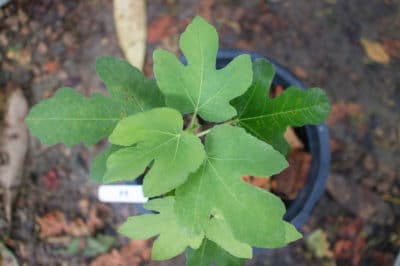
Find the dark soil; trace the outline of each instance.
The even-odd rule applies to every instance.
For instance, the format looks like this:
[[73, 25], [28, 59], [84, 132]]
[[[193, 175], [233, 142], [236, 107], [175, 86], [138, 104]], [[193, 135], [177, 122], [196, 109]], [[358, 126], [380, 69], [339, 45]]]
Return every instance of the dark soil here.
[[[309, 86], [317, 86], [326, 89], [333, 105], [332, 114], [328, 121], [331, 135], [332, 161], [328, 189], [303, 228], [305, 238], [283, 249], [262, 252], [248, 265], [392, 265], [400, 246], [400, 115], [400, 59], [395, 44], [400, 38], [400, 3], [396, 0], [295, 0], [204, 1], [182, 0], [154, 0], [147, 3], [149, 31], [154, 33], [149, 40], [145, 72], [151, 74], [151, 54], [157, 46], [177, 52], [177, 36], [197, 13], [215, 24], [220, 35], [220, 45], [224, 48], [241, 48], [270, 56], [289, 68]], [[101, 149], [104, 144], [88, 149], [82, 146], [71, 148], [60, 145], [45, 147], [32, 137], [25, 178], [15, 203], [12, 224], [6, 220], [3, 210], [0, 211], [0, 240], [14, 253], [21, 265], [88, 265], [100, 254], [90, 255], [83, 252], [86, 242], [81, 239], [77, 252], [68, 251], [61, 254], [74, 238], [107, 235], [115, 239], [110, 257], [131, 261], [131, 265], [154, 265], [147, 258], [148, 249], [138, 243], [126, 245], [128, 240], [116, 234], [115, 229], [127, 217], [136, 213], [135, 206], [126, 204], [100, 205], [97, 200], [97, 185], [88, 181], [88, 170], [92, 156]], [[104, 91], [104, 87], [95, 75], [94, 58], [102, 55], [123, 56], [117, 41], [112, 14], [112, 2], [104, 0], [83, 1], [19, 0], [0, 8], [0, 99], [8, 83], [22, 87], [30, 105], [52, 95], [60, 86], [70, 86], [87, 95], [95, 91]], [[40, 227], [41, 218], [55, 211], [60, 212], [66, 217], [62, 235], [44, 239]], [[367, 56], [360, 42], [361, 37], [384, 44], [390, 56], [390, 64], [376, 63]], [[322, 256], [307, 244], [308, 235], [320, 228], [327, 238], [327, 253]], [[161, 17], [166, 25], [164, 30], [151, 31]], [[182, 261], [174, 261], [170, 265], [182, 265]], [[126, 258], [130, 247], [133, 251], [130, 258]], [[91, 234], [81, 233], [87, 226]], [[140, 250], [140, 254], [134, 255], [134, 249]], [[96, 217], [105, 222], [99, 224]]]

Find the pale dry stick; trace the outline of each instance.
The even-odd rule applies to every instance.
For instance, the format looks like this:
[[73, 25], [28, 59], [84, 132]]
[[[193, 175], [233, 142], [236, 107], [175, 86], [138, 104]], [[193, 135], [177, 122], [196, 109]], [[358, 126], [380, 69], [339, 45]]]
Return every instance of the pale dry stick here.
[[25, 159], [28, 148], [28, 132], [24, 120], [28, 110], [28, 105], [21, 89], [17, 88], [11, 92], [8, 98], [7, 107], [4, 122], [4, 126], [2, 132], [0, 132], [0, 151], [6, 159], [0, 166], [0, 184], [3, 190], [3, 201], [7, 220], [11, 223], [12, 213], [12, 205], [23, 177]]
[[144, 62], [146, 46], [147, 25], [146, 22], [146, 4], [144, 0], [136, 0], [132, 1], [124, 0], [113, 0], [114, 16], [114, 21], [120, 46], [125, 56], [130, 63], [139, 69], [142, 70]]

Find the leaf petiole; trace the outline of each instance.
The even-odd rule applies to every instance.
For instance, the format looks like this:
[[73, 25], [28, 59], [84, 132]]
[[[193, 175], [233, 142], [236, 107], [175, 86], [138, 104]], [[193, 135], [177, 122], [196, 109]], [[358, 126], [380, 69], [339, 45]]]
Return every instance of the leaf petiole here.
[[191, 130], [194, 128], [196, 121], [197, 116], [197, 112], [194, 112], [191, 118], [191, 120], [189, 124], [188, 129]]
[[207, 129], [207, 130], [201, 132], [195, 135], [198, 137], [201, 137], [209, 133], [211, 129]]
[[[237, 119], [233, 119], [220, 124], [221, 125], [232, 125], [236, 124], [239, 120], [236, 118]], [[209, 133], [211, 129], [206, 129], [208, 130], [205, 130], [196, 134], [197, 137], [201, 137]]]

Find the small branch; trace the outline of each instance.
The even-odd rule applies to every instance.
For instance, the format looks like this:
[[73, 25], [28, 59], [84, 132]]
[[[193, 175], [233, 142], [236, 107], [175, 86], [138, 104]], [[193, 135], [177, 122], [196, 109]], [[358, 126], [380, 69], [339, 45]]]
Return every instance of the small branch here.
[[204, 136], [205, 135], [209, 133], [211, 129], [207, 129], [207, 130], [201, 132], [195, 135], [198, 137]]

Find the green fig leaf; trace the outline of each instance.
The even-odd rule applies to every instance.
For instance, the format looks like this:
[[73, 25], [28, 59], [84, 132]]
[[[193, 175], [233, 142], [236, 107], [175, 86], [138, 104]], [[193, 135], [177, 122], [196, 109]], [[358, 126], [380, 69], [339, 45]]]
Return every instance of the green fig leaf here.
[[149, 197], [157, 196], [170, 191], [185, 182], [189, 174], [197, 169], [201, 164], [205, 158], [205, 154], [203, 146], [199, 138], [187, 132], [182, 132], [183, 124], [183, 120], [181, 114], [172, 108], [157, 108], [125, 118], [119, 122], [109, 139], [112, 144], [129, 147], [121, 149], [109, 156], [107, 163], [107, 171], [104, 177], [104, 181], [108, 182], [126, 180], [131, 180], [142, 174], [152, 161], [153, 163], [144, 179], [143, 186], [144, 194]]
[[219, 266], [240, 266], [244, 265], [245, 259], [235, 257], [231, 255], [215, 243], [205, 238], [199, 249], [188, 249], [186, 259], [186, 266], [208, 266], [212, 265]]
[[190, 175], [187, 182], [175, 190], [176, 202], [175, 209], [181, 225], [185, 227], [188, 233], [194, 236], [206, 232], [210, 216], [216, 211], [230, 227], [234, 237], [240, 242], [244, 242], [252, 246], [270, 248], [280, 247], [286, 245], [285, 232], [285, 225], [283, 218], [285, 207], [282, 201], [276, 195], [246, 183], [240, 178], [244, 175], [265, 176], [271, 176], [286, 168], [288, 164], [283, 156], [269, 145], [245, 132], [243, 128], [224, 125], [214, 127], [206, 137], [205, 146], [207, 157], [202, 166], [194, 173]]
[[271, 99], [268, 97], [272, 80], [275, 73], [272, 64], [264, 59], [258, 59], [253, 62], [253, 84], [245, 94], [239, 97], [232, 102], [238, 112], [237, 120], [239, 125], [244, 128], [251, 134], [264, 141], [270, 144], [276, 149], [285, 154], [289, 151], [289, 146], [284, 138], [284, 132], [288, 126], [293, 126], [297, 127], [312, 124], [318, 124], [324, 121], [330, 113], [330, 106], [325, 92], [318, 88], [312, 88], [304, 91], [294, 87], [287, 88], [282, 94], [275, 98]]
[[252, 258], [252, 250], [251, 246], [245, 243], [239, 242], [233, 235], [229, 226], [223, 218], [219, 214], [214, 214], [208, 225], [206, 229], [206, 233], [205, 234], [206, 238], [216, 243], [226, 251], [232, 255], [236, 257], [243, 258]]
[[293, 225], [287, 222], [285, 222], [285, 238], [286, 244], [288, 244], [297, 240], [301, 238], [302, 238], [302, 234], [298, 231], [297, 230]]
[[196, 17], [181, 36], [179, 44], [188, 62], [186, 66], [179, 62], [175, 55], [161, 49], [154, 51], [154, 71], [157, 83], [166, 98], [167, 105], [178, 110], [183, 114], [187, 114], [193, 112], [208, 121], [215, 122], [222, 122], [236, 115], [236, 110], [230, 105], [229, 101], [243, 94], [251, 84], [252, 77], [251, 60], [249, 55], [241, 55], [237, 57], [224, 68], [220, 70], [216, 70], [216, 58], [218, 47], [218, 36], [214, 27], [209, 24], [201, 17]]
[[157, 260], [164, 260], [172, 258], [180, 254], [189, 246], [195, 249], [200, 247], [203, 237], [189, 238], [185, 233], [182, 227], [177, 223], [177, 219], [174, 210], [174, 197], [166, 197], [164, 198], [151, 200], [144, 205], [146, 209], [158, 212], [158, 214], [145, 214], [137, 216], [129, 217], [128, 220], [119, 227], [118, 232], [132, 239], [140, 240], [149, 238], [158, 235], [160, 236], [154, 241], [152, 251], [152, 259]]
[[65, 143], [68, 147], [82, 142], [89, 146], [110, 135], [113, 129], [120, 119], [134, 113], [148, 110], [157, 107], [164, 106], [164, 100], [154, 81], [148, 79], [138, 70], [122, 59], [104, 57], [97, 60], [96, 69], [100, 77], [105, 83], [107, 88], [111, 95], [110, 97], [95, 93], [90, 97], [85, 97], [80, 94], [71, 88], [60, 88], [54, 96], [41, 102], [32, 108], [26, 119], [26, 122], [32, 134], [40, 139], [43, 144], [52, 145], [60, 142]]
[[138, 69], [125, 60], [112, 57], [101, 57], [96, 59], [96, 71], [101, 80], [104, 82], [113, 99], [118, 99], [124, 110], [126, 110], [128, 114], [133, 114], [151, 109], [157, 107], [161, 107], [165, 105], [164, 96], [158, 88], [156, 84], [155, 80], [146, 78]]
[[117, 151], [120, 147], [115, 145], [111, 145], [111, 146], [107, 148], [107, 149], [95, 156], [92, 162], [90, 170], [90, 178], [91, 180], [99, 183], [103, 182], [103, 178], [106, 172], [106, 162], [108, 158], [113, 152]]

